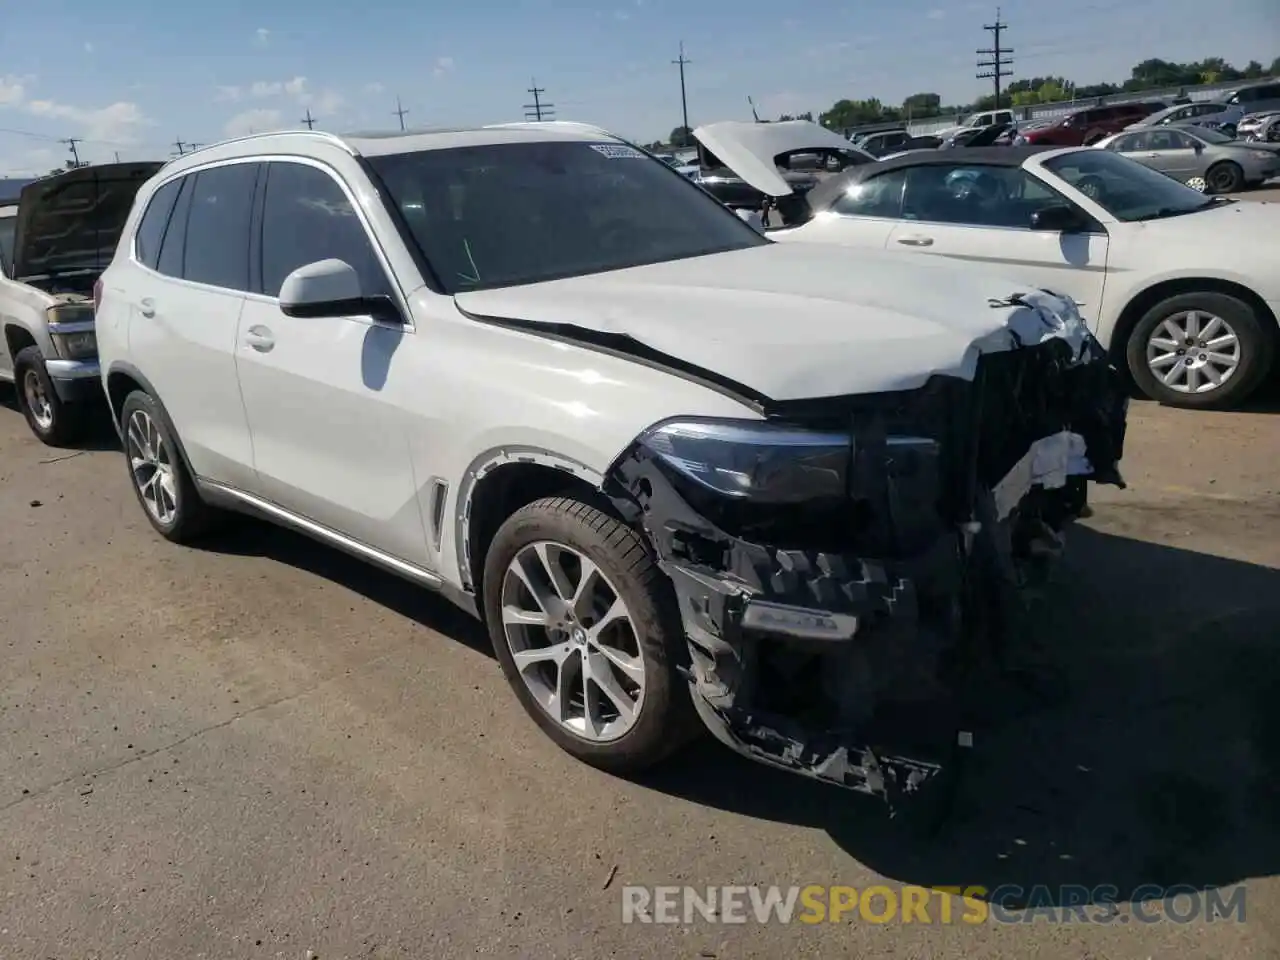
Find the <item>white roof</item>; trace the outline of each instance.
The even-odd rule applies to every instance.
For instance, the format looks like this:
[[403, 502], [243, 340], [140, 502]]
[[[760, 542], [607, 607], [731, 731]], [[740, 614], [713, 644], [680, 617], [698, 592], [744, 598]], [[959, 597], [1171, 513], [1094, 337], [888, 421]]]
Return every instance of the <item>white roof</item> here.
[[335, 146], [354, 156], [372, 157], [399, 153], [508, 143], [561, 141], [574, 142], [593, 142], [617, 138], [602, 128], [590, 124], [562, 121], [514, 123], [471, 128], [446, 128], [419, 130], [338, 134], [306, 130], [280, 131], [253, 135], [220, 142], [185, 154], [169, 162], [167, 170], [198, 166], [213, 160], [277, 153], [307, 155], [321, 145]]

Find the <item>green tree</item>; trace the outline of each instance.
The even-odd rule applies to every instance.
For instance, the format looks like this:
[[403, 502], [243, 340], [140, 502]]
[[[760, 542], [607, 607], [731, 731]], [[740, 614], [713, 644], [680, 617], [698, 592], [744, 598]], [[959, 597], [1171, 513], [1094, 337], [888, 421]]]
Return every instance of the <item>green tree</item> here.
[[682, 126], [677, 126], [671, 132], [669, 139], [670, 145], [674, 148], [685, 148], [693, 145], [694, 142], [691, 131], [688, 127]]
[[941, 98], [937, 93], [929, 92], [911, 94], [902, 102], [901, 113], [906, 116], [915, 119], [933, 117], [938, 116], [941, 111]]

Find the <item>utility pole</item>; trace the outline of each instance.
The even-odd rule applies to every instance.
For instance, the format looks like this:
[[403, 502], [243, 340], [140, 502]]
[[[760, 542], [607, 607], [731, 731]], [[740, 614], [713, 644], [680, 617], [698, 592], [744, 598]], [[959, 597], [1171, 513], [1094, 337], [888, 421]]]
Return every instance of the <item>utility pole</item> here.
[[68, 138], [61, 141], [69, 146], [69, 152], [71, 153], [73, 161], [73, 168], [79, 168], [81, 164], [78, 154], [77, 144], [84, 141], [80, 138]]
[[400, 99], [397, 95], [396, 104], [397, 102], [397, 109], [393, 113], [398, 116], [400, 128], [402, 132], [406, 129], [404, 117], [409, 111], [401, 105]]
[[524, 104], [525, 116], [526, 120], [532, 120], [541, 121], [545, 119], [550, 120], [554, 118], [554, 104], [541, 101], [541, 94], [546, 93], [545, 88], [537, 87], [536, 78], [531, 80], [531, 87], [526, 89], [533, 97], [533, 104]]
[[[679, 50], [679, 56], [677, 60], [672, 61], [673, 64], [678, 65], [679, 69], [682, 109], [683, 127], [687, 136], [689, 132], [689, 128], [685, 79], [685, 66], [691, 63], [684, 55], [683, 44], [681, 40]], [[681, 146], [687, 146], [687, 143]]]
[[114, 158], [116, 163], [120, 163], [120, 158], [119, 151], [114, 151]]
[[176, 154], [174, 155], [180, 156], [184, 155], [186, 144], [179, 139], [173, 141], [176, 148]]
[[1005, 56], [1014, 52], [1012, 48], [1006, 48], [1001, 46], [1001, 34], [1008, 26], [1000, 20], [1000, 8], [997, 8], [997, 17], [995, 23], [984, 25], [983, 29], [992, 33], [993, 37], [992, 48], [976, 51], [980, 55], [991, 59], [980, 60], [977, 65], [981, 69], [985, 68], [985, 72], [975, 74], [978, 79], [989, 78], [993, 80], [995, 100], [994, 109], [1001, 109], [1001, 79], [1012, 75], [1012, 71], [1004, 69], [1012, 64], [1013, 60]]
[[309, 130], [313, 130], [314, 120], [308, 106], [306, 113], [306, 115], [300, 122], [304, 124]]

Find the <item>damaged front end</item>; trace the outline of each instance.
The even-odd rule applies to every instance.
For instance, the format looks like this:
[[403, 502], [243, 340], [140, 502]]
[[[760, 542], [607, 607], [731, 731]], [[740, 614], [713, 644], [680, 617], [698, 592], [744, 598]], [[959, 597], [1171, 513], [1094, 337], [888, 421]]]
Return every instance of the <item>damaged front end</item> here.
[[748, 757], [897, 803], [940, 777], [958, 748], [970, 746], [965, 684], [981, 664], [999, 663], [1026, 594], [1061, 548], [1064, 530], [1086, 507], [1086, 481], [1118, 484], [1127, 408], [1125, 385], [1096, 340], [1054, 339], [980, 356], [973, 380], [936, 374], [917, 390], [769, 404], [763, 421], [675, 420], [655, 425], [616, 461], [605, 490], [630, 521], [643, 529], [675, 590], [689, 646], [688, 676], [698, 714], [717, 738]]

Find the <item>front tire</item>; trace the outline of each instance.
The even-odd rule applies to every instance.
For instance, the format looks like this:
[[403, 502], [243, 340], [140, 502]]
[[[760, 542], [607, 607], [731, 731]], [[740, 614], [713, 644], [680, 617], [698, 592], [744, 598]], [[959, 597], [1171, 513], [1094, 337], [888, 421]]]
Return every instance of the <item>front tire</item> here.
[[598, 508], [571, 497], [541, 498], [517, 511], [500, 527], [486, 555], [483, 588], [485, 620], [502, 670], [525, 710], [557, 745], [585, 763], [617, 773], [636, 773], [667, 757], [688, 740], [697, 726], [687, 685], [677, 668], [687, 657], [683, 629], [670, 587], [637, 533]]
[[122, 406], [121, 423], [123, 446], [131, 484], [145, 515], [153, 528], [162, 536], [174, 543], [189, 543], [210, 531], [217, 518], [217, 512], [202, 500], [181, 456], [176, 439], [158, 402], [144, 391], [135, 390], [126, 397]]
[[1252, 306], [1228, 294], [1204, 292], [1172, 296], [1150, 308], [1134, 327], [1126, 347], [1126, 361], [1136, 383], [1147, 396], [1170, 406], [1193, 408], [1227, 407], [1243, 402], [1263, 380], [1271, 369], [1275, 341]]
[[45, 366], [44, 359], [38, 347], [30, 346], [19, 351], [13, 361], [18, 404], [33, 434], [45, 444], [55, 447], [70, 446], [83, 438], [89, 425], [89, 410], [85, 404], [65, 401], [60, 398]]
[[1231, 193], [1240, 190], [1244, 182], [1244, 174], [1240, 166], [1231, 161], [1223, 161], [1216, 164], [1207, 171], [1205, 175], [1208, 192], [1215, 194]]

